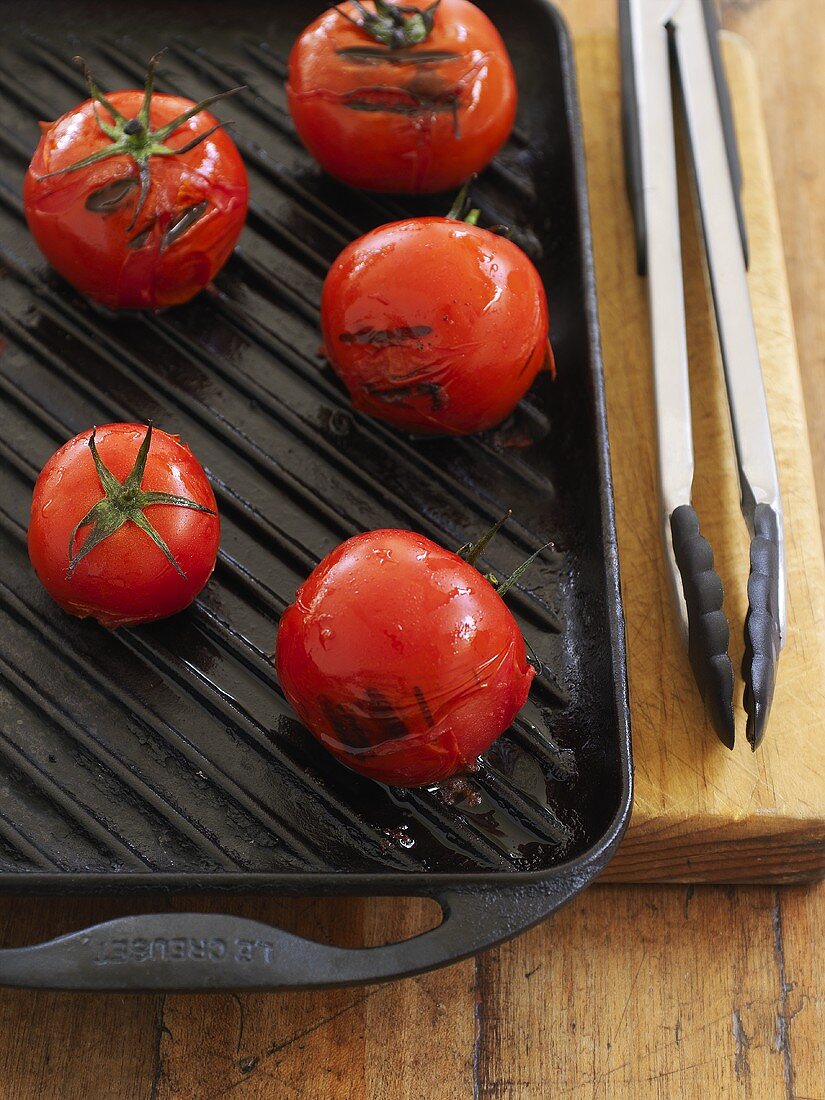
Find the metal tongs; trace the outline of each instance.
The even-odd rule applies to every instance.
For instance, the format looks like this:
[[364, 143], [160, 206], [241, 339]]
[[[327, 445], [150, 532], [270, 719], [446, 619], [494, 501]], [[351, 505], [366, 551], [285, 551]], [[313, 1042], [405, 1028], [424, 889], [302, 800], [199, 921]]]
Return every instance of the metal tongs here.
[[755, 751], [764, 736], [774, 693], [779, 655], [786, 636], [786, 576], [783, 519], [777, 471], [747, 281], [748, 245], [740, 197], [741, 175], [729, 97], [718, 47], [718, 26], [712, 0], [619, 0], [622, 54], [623, 116], [627, 176], [635, 223], [639, 274], [648, 276], [663, 530], [667, 563], [694, 674], [720, 741], [733, 749], [735, 734], [733, 705], [734, 671], [728, 654], [729, 628], [723, 609], [723, 594], [709, 542], [700, 534], [699, 521], [691, 502], [694, 467], [671, 78], [673, 72], [686, 125], [720, 344], [741, 493], [741, 506], [751, 537], [743, 677], [748, 740]]

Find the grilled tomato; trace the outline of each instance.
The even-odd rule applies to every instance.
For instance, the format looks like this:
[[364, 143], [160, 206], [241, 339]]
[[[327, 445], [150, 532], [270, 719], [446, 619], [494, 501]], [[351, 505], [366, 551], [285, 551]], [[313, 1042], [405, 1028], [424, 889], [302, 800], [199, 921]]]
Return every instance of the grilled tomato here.
[[42, 134], [24, 181], [24, 207], [30, 230], [49, 263], [80, 292], [114, 310], [130, 308], [157, 310], [188, 301], [214, 278], [230, 256], [244, 224], [249, 199], [245, 167], [233, 141], [206, 108], [232, 92], [215, 95], [197, 104], [178, 96], [153, 93], [154, 72], [160, 54], [151, 59], [144, 89], [115, 91], [106, 96], [99, 89], [81, 59], [91, 97], [51, 124], [41, 123]]
[[200, 463], [178, 437], [134, 423], [116, 423], [85, 431], [64, 444], [47, 462], [35, 483], [28, 534], [29, 554], [38, 577], [53, 599], [67, 612], [82, 617], [90, 616], [109, 628], [149, 622], [182, 611], [198, 595], [214, 569], [221, 531], [213, 491]]
[[527, 699], [535, 671], [527, 659], [524, 639], [502, 596], [534, 558], [496, 588], [495, 579], [483, 576], [473, 564], [492, 533], [458, 555], [409, 530], [378, 530], [349, 539], [327, 556], [299, 588], [295, 601], [282, 616], [276, 642], [276, 667], [283, 692], [307, 728], [336, 758], [359, 773], [388, 784], [411, 787], [433, 784], [465, 770], [508, 728]]
[[326, 353], [358, 409], [408, 431], [421, 434], [466, 435], [488, 429], [507, 418], [544, 366], [554, 370], [548, 335], [548, 307], [544, 287], [535, 266], [516, 243], [472, 223], [478, 211], [472, 211], [470, 222], [434, 217], [410, 219], [380, 227], [347, 246], [329, 270], [322, 294], [322, 323]]
[[484, 167], [505, 143], [514, 125], [517, 103], [516, 77], [504, 43], [490, 20], [470, 0], [442, 0], [421, 8], [378, 0], [362, 3], [354, 0], [329, 10], [304, 30], [291, 51], [287, 87], [288, 103], [297, 131], [307, 148], [327, 172], [352, 186], [386, 192], [429, 193], [455, 188]]

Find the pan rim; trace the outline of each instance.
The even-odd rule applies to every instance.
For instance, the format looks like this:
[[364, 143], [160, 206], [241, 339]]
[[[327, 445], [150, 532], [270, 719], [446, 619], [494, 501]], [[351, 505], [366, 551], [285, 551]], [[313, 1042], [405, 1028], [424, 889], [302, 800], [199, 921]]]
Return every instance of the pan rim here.
[[120, 893], [156, 890], [166, 892], [242, 892], [298, 894], [432, 894], [450, 887], [496, 886], [504, 889], [585, 874], [583, 885], [602, 871], [618, 846], [630, 818], [633, 790], [632, 754], [624, 619], [619, 568], [615, 506], [607, 416], [585, 154], [572, 39], [565, 20], [551, 0], [529, 0], [534, 5], [544, 10], [556, 26], [566, 114], [571, 145], [574, 192], [579, 225], [578, 240], [588, 348], [587, 370], [593, 403], [594, 433], [599, 482], [605, 601], [609, 630], [618, 761], [621, 784], [617, 807], [606, 829], [593, 845], [577, 856], [536, 871], [430, 872], [425, 870], [358, 872], [243, 872], [221, 871], [217, 873], [141, 871], [13, 871], [0, 873], [0, 893]]

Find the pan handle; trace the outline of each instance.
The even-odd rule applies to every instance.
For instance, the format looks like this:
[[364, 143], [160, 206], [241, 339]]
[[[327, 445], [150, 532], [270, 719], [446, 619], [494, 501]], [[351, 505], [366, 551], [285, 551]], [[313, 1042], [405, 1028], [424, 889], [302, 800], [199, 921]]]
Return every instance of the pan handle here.
[[227, 915], [192, 913], [151, 914], [122, 917], [39, 944], [0, 950], [0, 986], [62, 990], [120, 991], [183, 991], [268, 990], [331, 987], [398, 979], [451, 963], [485, 949], [537, 923], [573, 896], [593, 875], [592, 869], [571, 876], [526, 886], [452, 888], [437, 897], [445, 918], [437, 927], [410, 940], [378, 947], [354, 949], [326, 945], [253, 920]]

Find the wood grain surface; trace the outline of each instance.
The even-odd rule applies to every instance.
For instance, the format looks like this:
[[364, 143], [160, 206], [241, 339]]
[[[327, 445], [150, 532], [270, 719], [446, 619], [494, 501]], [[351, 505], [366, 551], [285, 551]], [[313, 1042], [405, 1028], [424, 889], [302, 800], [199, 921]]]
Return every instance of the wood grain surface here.
[[[588, 165], [627, 636], [636, 785], [632, 826], [607, 875], [613, 881], [787, 882], [825, 874], [825, 738], [818, 736], [825, 714], [825, 572], [813, 474], [779, 227], [755, 64], [741, 37], [731, 36], [723, 43], [745, 181], [743, 198], [750, 242], [749, 280], [783, 496], [788, 574], [788, 630], [768, 734], [760, 752], [753, 754], [745, 738], [741, 682], [736, 689], [738, 740], [733, 754], [718, 741], [705, 714], [674, 616], [661, 551], [646, 281], [636, 278], [631, 219], [626, 204], [615, 203], [623, 185], [618, 58], [613, 35], [592, 35], [578, 40], [577, 53]], [[723, 582], [734, 669], [741, 667], [747, 598], [749, 537], [739, 510], [739, 491], [720, 356], [685, 163], [682, 225], [696, 468], [693, 499]]]
[[[769, 1100], [825, 1100], [825, 888], [684, 886], [595, 886], [553, 919], [512, 943], [456, 967], [392, 986], [290, 995], [190, 997], [50, 995], [0, 991], [0, 1099], [7, 1100], [200, 1100], [207, 1097], [381, 1100], [533, 1100], [548, 1097], [629, 1100], [712, 1097]], [[825, 5], [822, 0], [737, 0], [724, 6], [724, 24], [744, 34], [757, 55], [786, 251], [821, 509], [825, 513], [825, 396], [822, 388], [825, 282], [825, 189], [821, 113], [825, 95]], [[424, 929], [434, 920], [431, 906], [415, 901], [281, 901], [238, 899], [220, 906], [345, 944], [376, 943]], [[26, 943], [136, 908], [134, 901], [58, 899], [41, 901], [0, 898], [0, 944]], [[562, 0], [581, 53], [614, 27], [614, 0]], [[145, 911], [158, 907], [158, 898], [137, 903]], [[194, 907], [192, 899], [177, 899], [174, 907]], [[616, 191], [617, 217], [625, 214]]]

